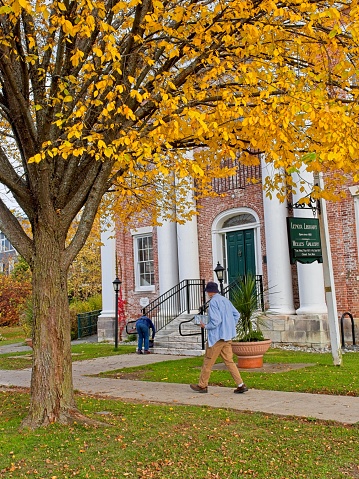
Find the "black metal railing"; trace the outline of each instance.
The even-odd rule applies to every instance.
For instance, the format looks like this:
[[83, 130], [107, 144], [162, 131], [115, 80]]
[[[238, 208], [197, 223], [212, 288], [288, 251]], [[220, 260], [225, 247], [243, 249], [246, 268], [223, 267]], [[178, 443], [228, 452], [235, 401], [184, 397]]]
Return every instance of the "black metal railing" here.
[[229, 176], [221, 178], [214, 178], [212, 181], [212, 186], [213, 190], [217, 193], [222, 193], [233, 190], [240, 189], [244, 189], [254, 181], [250, 181], [255, 179], [258, 183], [261, 179], [261, 170], [260, 166], [248, 166], [244, 165], [240, 162], [240, 158], [233, 159], [226, 159], [222, 160], [221, 164], [222, 168], [236, 168], [236, 171], [234, 175]]
[[[205, 280], [199, 279], [187, 279], [182, 281], [168, 291], [157, 298], [142, 309], [142, 313], [150, 318], [154, 324], [156, 331], [159, 331], [180, 315], [184, 313], [191, 313], [191, 311], [198, 311], [199, 307], [205, 300], [205, 295], [204, 291], [205, 285]], [[126, 326], [126, 333], [131, 334], [136, 333], [135, 326], [135, 321], [129, 321]]]
[[352, 336], [352, 340], [353, 346], [357, 343], [355, 343], [355, 330], [354, 319], [351, 313], [347, 312], [345, 312], [341, 317], [340, 321], [341, 329], [341, 340], [343, 349], [345, 347], [344, 328], [344, 319], [347, 315], [350, 319], [351, 323]]
[[[205, 280], [199, 279], [189, 279], [183, 281], [150, 303], [142, 309], [142, 314], [146, 315], [151, 318], [157, 331], [163, 328], [180, 315], [184, 313], [189, 314], [194, 311], [204, 314], [208, 307], [209, 300], [206, 302], [205, 289]], [[204, 349], [204, 345], [206, 338], [206, 331], [201, 328], [198, 332], [185, 332], [185, 324], [193, 321], [193, 317], [188, 320], [182, 321], [179, 326], [179, 335], [186, 336], [202, 335], [202, 349]], [[264, 310], [264, 300], [262, 276], [257, 274], [255, 278], [258, 303], [258, 309]], [[242, 278], [238, 278], [223, 289], [223, 294], [230, 298], [230, 295]], [[130, 321], [126, 324], [126, 330], [127, 334], [137, 334], [135, 326], [136, 320]]]
[[[188, 336], [201, 335], [202, 349], [204, 349], [204, 345], [206, 340], [206, 330], [201, 328], [198, 332], [185, 332], [185, 324], [193, 321], [193, 318], [181, 322], [179, 326], [179, 334], [182, 336]], [[258, 310], [264, 311], [264, 299], [263, 280], [261, 275], [256, 275], [255, 278], [256, 288], [256, 292], [258, 303]], [[243, 279], [240, 277], [235, 280], [225, 287], [223, 289], [223, 295], [230, 299], [231, 294]], [[208, 308], [209, 302], [210, 300], [203, 302], [201, 306], [198, 309], [200, 315], [204, 314]]]
[[[256, 295], [258, 303], [258, 310], [264, 311], [264, 297], [263, 280], [261, 275], [255, 275]], [[240, 283], [243, 279], [243, 277], [238, 277], [238, 278], [230, 283], [230, 284], [223, 288], [223, 295], [229, 299], [231, 299], [231, 294]], [[199, 309], [199, 314], [204, 314], [208, 307], [209, 300], [201, 305]]]
[[95, 310], [89, 312], [77, 314], [78, 334], [78, 339], [88, 336], [92, 335], [97, 334], [97, 328], [98, 318], [102, 310]]
[[[186, 332], [185, 327], [185, 325], [191, 323], [193, 324], [193, 319], [195, 318], [190, 318], [190, 319], [183, 321], [179, 324], [179, 333], [180, 335], [185, 337], [190, 336], [196, 336], [201, 335], [201, 349], [204, 350], [205, 348], [205, 344], [207, 337], [207, 330], [203, 328], [199, 327], [198, 333], [197, 331]], [[201, 312], [200, 312], [200, 314], [205, 314]], [[199, 309], [202, 310], [202, 307]]]

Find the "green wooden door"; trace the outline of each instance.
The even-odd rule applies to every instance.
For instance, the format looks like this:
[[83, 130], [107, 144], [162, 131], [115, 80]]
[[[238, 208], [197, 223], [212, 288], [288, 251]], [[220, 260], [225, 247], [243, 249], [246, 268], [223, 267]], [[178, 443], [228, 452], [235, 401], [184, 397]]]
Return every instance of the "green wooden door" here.
[[255, 258], [254, 233], [254, 229], [247, 229], [249, 230], [244, 230], [232, 232], [226, 234], [227, 248], [228, 279], [229, 284], [230, 283], [239, 277], [237, 276], [243, 276], [249, 273], [256, 275]]

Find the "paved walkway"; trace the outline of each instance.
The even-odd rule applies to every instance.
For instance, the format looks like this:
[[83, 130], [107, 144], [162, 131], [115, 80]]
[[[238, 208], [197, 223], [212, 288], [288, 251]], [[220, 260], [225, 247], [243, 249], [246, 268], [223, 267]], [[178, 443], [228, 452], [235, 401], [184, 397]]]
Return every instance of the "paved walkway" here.
[[[73, 372], [74, 388], [86, 394], [91, 394], [131, 401], [133, 400], [158, 403], [194, 405], [200, 406], [204, 405], [217, 408], [228, 408], [240, 411], [254, 411], [286, 416], [310, 417], [325, 420], [332, 420], [347, 424], [354, 424], [359, 422], [359, 397], [324, 395], [290, 392], [268, 391], [250, 389], [247, 393], [239, 395], [233, 394], [233, 388], [221, 387], [209, 387], [209, 392], [205, 394], [194, 393], [187, 384], [157, 383], [150, 382], [93, 377], [89, 376], [100, 372], [170, 360], [184, 359], [184, 356], [172, 356], [155, 354], [147, 355], [128, 354], [75, 362], [73, 364]], [[0, 386], [30, 387], [31, 369], [12, 371], [0, 370]], [[5, 352], [3, 348], [7, 348], [8, 352], [20, 351], [20, 346], [12, 346], [12, 348], [0, 347], [0, 353]], [[25, 346], [21, 346], [21, 350], [31, 350]]]

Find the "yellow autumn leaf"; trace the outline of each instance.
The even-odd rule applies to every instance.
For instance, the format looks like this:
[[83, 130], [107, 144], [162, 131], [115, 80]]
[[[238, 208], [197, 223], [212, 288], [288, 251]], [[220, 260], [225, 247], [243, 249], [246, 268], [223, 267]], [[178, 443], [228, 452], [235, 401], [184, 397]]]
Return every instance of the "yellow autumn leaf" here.
[[43, 159], [41, 154], [37, 154], [33, 156], [34, 157], [29, 158], [28, 163], [38, 163]]

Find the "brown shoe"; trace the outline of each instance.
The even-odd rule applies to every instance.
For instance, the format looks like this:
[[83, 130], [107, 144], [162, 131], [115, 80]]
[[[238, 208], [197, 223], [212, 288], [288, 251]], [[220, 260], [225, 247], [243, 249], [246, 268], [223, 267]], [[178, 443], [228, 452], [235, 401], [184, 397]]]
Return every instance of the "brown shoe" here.
[[148, 350], [144, 350], [144, 354], [150, 354], [152, 353]]
[[245, 384], [242, 384], [242, 386], [238, 387], [234, 390], [234, 393], [238, 394], [247, 392], [248, 390], [248, 389]]
[[194, 391], [200, 393], [206, 393], [208, 392], [208, 388], [206, 387], [203, 388], [198, 385], [194, 384], [190, 384], [190, 388]]

